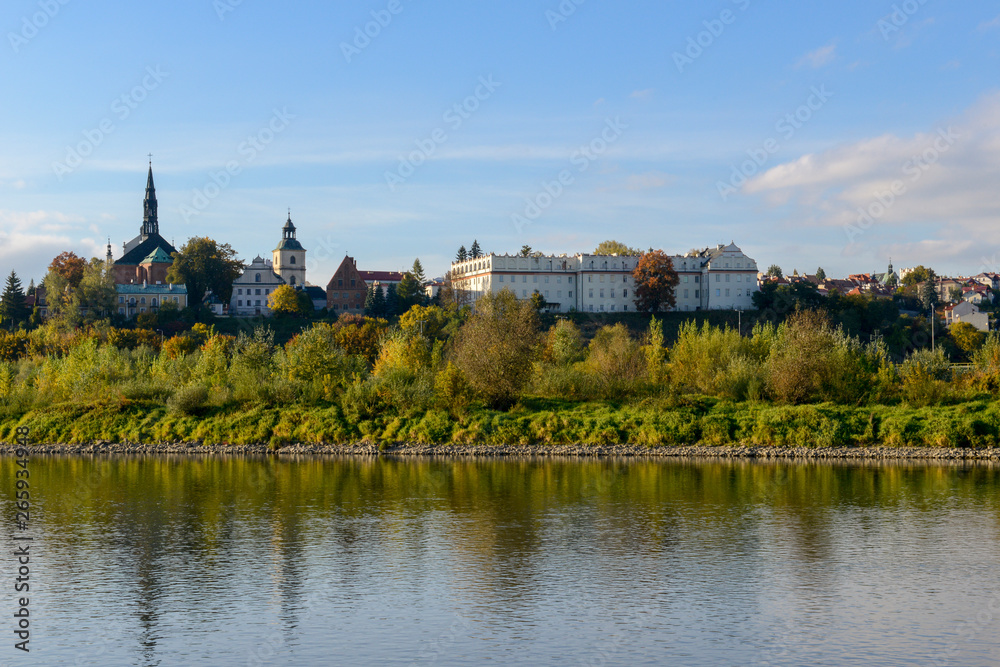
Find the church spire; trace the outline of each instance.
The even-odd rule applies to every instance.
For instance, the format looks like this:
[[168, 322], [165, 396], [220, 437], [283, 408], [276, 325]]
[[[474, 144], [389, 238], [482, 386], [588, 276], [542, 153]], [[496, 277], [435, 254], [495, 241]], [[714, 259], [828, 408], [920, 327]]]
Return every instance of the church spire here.
[[143, 223], [141, 233], [143, 237], [147, 237], [153, 234], [158, 234], [157, 205], [152, 169], [150, 163], [145, 194]]

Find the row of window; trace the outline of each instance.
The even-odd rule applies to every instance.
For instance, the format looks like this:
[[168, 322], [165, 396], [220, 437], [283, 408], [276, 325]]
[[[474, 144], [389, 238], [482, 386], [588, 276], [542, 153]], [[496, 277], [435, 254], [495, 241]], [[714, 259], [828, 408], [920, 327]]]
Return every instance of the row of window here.
[[[342, 289], [345, 285], [345, 281], [342, 279], [338, 279], [338, 287]], [[354, 288], [355, 286], [356, 288], [356, 279], [352, 279], [348, 282], [350, 282], [350, 287]]]
[[[615, 312], [616, 308], [615, 304], [610, 304], [608, 310], [611, 312]], [[605, 304], [600, 304], [598, 309], [601, 313], [605, 311]], [[590, 303], [589, 310], [591, 312], [595, 312], [595, 305]], [[628, 304], [622, 306], [622, 311], [628, 311], [629, 309]]]
[[[345, 311], [353, 309], [359, 311], [363, 310], [362, 306], [358, 304], [354, 304], [352, 307], [346, 304], [342, 307]], [[333, 310], [340, 310], [341, 308], [340, 304], [333, 304]]]
[[[253, 306], [261, 307], [261, 300], [256, 300], [255, 303], [251, 303], [251, 300], [247, 299], [246, 302], [246, 307], [255, 307]], [[244, 300], [238, 300], [237, 304], [239, 308], [244, 306]]]
[[[516, 283], [519, 276], [522, 283], [528, 283], [528, 275], [516, 276], [518, 275], [509, 276], [509, 283]], [[535, 284], [539, 282], [539, 275], [533, 275], [531, 282]], [[498, 275], [498, 283], [505, 283], [505, 275]], [[545, 284], [550, 284], [550, 275], [543, 276]], [[555, 276], [557, 284], [561, 284], [563, 276]], [[570, 284], [573, 284], [573, 276], [568, 276], [566, 281]]]
[[[628, 289], [623, 289], [621, 294], [622, 298], [628, 298]], [[599, 289], [599, 298], [605, 298], [605, 289]], [[616, 298], [615, 289], [610, 289], [610, 298]], [[594, 299], [594, 289], [589, 289], [589, 298]]]
[[[127, 300], [130, 307], [134, 307], [137, 302], [135, 297], [131, 297]], [[150, 304], [153, 307], [157, 307], [159, 304], [157, 297], [152, 297]], [[145, 296], [139, 298], [138, 304], [145, 305], [147, 302]], [[119, 296], [119, 304], [126, 304], [126, 296]], [[161, 298], [163, 303], [170, 302], [171, 298], [169, 296]], [[172, 301], [174, 303], [179, 303], [179, 299], [177, 296], [173, 296]]]
[[[247, 287], [246, 291], [246, 295], [249, 296], [254, 295], [254, 290]], [[237, 288], [237, 296], [242, 296], [244, 292], [242, 288]], [[259, 296], [262, 295], [262, 290], [259, 288], [255, 290], [255, 295]], [[265, 288], [263, 291], [263, 295], [269, 295], [270, 290]]]

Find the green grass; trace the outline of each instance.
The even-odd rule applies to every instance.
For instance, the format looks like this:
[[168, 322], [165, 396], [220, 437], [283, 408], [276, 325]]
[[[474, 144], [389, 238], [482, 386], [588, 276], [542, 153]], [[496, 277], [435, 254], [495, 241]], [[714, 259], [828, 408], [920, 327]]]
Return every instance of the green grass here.
[[1000, 403], [984, 401], [937, 407], [878, 406], [852, 407], [829, 404], [794, 406], [727, 402], [695, 397], [670, 403], [653, 399], [631, 404], [598, 402], [576, 403], [546, 399], [527, 399], [508, 413], [475, 408], [456, 419], [440, 409], [406, 416], [386, 413], [356, 424], [350, 423], [338, 407], [250, 407], [213, 409], [198, 415], [173, 413], [161, 405], [127, 401], [93, 406], [59, 405], [0, 421], [0, 440], [11, 443], [17, 426], [28, 426], [35, 442], [81, 444], [99, 440], [140, 443], [199, 441], [209, 444], [346, 444], [366, 439], [378, 442], [418, 442], [427, 444], [552, 445], [574, 444], [597, 445], [630, 444], [653, 446], [749, 444], [784, 447], [868, 446], [873, 445], [906, 446], [980, 447], [1000, 445]]

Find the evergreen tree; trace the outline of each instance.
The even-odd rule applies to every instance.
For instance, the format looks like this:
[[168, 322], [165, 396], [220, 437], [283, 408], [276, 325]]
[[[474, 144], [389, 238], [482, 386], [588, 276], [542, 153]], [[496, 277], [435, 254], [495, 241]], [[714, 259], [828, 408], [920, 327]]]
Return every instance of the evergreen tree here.
[[385, 293], [381, 285], [373, 285], [372, 304], [372, 309], [373, 313], [372, 317], [385, 318], [388, 314]]
[[27, 288], [26, 296], [32, 296], [35, 294], [36, 288], [33, 278], [31, 278], [29, 283], [28, 290]]
[[520, 252], [520, 256], [526, 258], [531, 256], [532, 252], [532, 247], [526, 244], [522, 246]]
[[469, 258], [466, 249], [463, 244], [459, 249], [456, 256], [456, 262], [464, 262]]
[[474, 240], [469, 253], [471, 259], [478, 259], [482, 257], [482, 253], [478, 240]]
[[422, 304], [424, 295], [422, 288], [412, 274], [406, 273], [403, 278], [398, 287], [397, 293], [400, 312], [405, 312], [415, 305]]
[[418, 257], [414, 262], [411, 272], [414, 277], [421, 286], [422, 286], [427, 282], [422, 265]]
[[937, 304], [939, 300], [937, 288], [936, 284], [934, 280], [927, 280], [922, 285], [920, 289], [920, 299], [924, 308], [930, 310]]
[[826, 279], [826, 274], [823, 268], [819, 267], [816, 272], [816, 276], [817, 280], [822, 281]]
[[386, 315], [390, 317], [398, 315], [400, 312], [400, 305], [397, 293], [397, 289], [395, 284], [390, 284], [386, 290], [385, 299], [385, 307]]
[[12, 330], [19, 324], [27, 320], [29, 314], [25, 306], [25, 295], [20, 281], [13, 269], [7, 279], [0, 306], [0, 320]]
[[364, 311], [366, 316], [371, 317], [377, 317], [377, 315], [374, 311], [375, 306], [374, 299], [374, 291], [372, 285], [367, 285], [366, 294], [364, 305]]

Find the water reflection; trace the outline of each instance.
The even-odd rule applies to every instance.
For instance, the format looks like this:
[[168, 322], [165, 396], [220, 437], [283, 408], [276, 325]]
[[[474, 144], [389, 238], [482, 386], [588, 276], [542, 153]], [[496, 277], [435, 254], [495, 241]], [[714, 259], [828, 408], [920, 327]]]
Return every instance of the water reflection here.
[[[342, 663], [388, 662], [458, 664], [490, 659], [502, 662], [612, 664], [804, 664], [836, 656], [836, 664], [923, 663], [942, 655], [963, 664], [991, 664], [998, 648], [995, 621], [981, 623], [975, 639], [949, 648], [997, 594], [996, 564], [1000, 555], [1000, 470], [995, 464], [860, 463], [709, 461], [449, 460], [444, 459], [173, 457], [91, 458], [50, 456], [32, 459], [33, 525], [38, 534], [36, 664], [324, 664], [332, 654]], [[0, 460], [3, 488], [12, 488], [13, 460]], [[4, 515], [10, 526], [14, 506], [4, 498]]]

